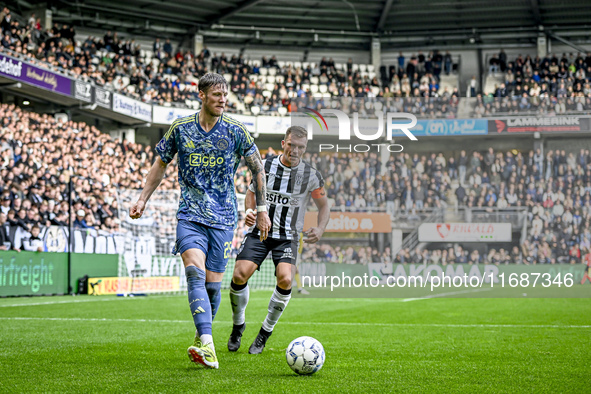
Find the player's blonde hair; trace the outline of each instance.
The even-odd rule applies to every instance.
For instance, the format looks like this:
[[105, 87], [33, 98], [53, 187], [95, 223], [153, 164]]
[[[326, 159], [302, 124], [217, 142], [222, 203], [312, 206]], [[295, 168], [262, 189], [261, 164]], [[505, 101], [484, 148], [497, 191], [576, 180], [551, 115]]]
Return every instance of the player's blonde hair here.
[[308, 134], [306, 129], [300, 126], [292, 126], [287, 129], [285, 136], [285, 141], [290, 136], [288, 135], [294, 134], [295, 137], [300, 138], [305, 138], [307, 139]]

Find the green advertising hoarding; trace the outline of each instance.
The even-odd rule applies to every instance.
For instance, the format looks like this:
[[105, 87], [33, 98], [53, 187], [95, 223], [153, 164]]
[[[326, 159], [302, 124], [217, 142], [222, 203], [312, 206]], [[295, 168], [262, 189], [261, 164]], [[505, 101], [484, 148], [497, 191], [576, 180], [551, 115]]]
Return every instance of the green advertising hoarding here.
[[[68, 294], [68, 254], [64, 253], [0, 251], [0, 297], [7, 296], [22, 296]], [[70, 285], [73, 292], [77, 292], [77, 280], [84, 275], [111, 277], [117, 276], [118, 266], [118, 255], [104, 254], [80, 254], [72, 253], [71, 258], [71, 268]]]
[[68, 289], [67, 282], [67, 254], [60, 253], [16, 252], [10, 251], [0, 253], [0, 296], [23, 296], [53, 294], [66, 294]]

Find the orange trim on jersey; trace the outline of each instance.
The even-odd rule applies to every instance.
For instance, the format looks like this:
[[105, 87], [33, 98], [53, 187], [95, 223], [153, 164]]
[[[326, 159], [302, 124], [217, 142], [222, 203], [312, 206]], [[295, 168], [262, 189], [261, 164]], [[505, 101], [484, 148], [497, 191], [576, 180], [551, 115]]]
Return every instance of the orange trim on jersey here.
[[312, 192], [312, 195], [311, 193], [312, 198], [317, 199], [324, 197], [326, 194], [324, 187], [320, 187]]

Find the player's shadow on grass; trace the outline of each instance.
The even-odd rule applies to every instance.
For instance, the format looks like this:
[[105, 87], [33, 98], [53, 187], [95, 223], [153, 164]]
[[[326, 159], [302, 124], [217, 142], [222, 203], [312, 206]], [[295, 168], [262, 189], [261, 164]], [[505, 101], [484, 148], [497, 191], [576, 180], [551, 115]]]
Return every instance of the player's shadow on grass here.
[[184, 371], [188, 374], [192, 374], [204, 372], [211, 373], [211, 371], [216, 371], [215, 369], [207, 368], [193, 364], [191, 365], [190, 365], [185, 368], [179, 368], [180, 371]]
[[[274, 375], [275, 376], [279, 378], [284, 378], [291, 379], [289, 378], [304, 379], [315, 379], [319, 376], [315, 374], [309, 375], [301, 375], [294, 373], [296, 372], [292, 372], [286, 371], [288, 372], [274, 374]], [[269, 375], [272, 376], [273, 376], [273, 375]]]

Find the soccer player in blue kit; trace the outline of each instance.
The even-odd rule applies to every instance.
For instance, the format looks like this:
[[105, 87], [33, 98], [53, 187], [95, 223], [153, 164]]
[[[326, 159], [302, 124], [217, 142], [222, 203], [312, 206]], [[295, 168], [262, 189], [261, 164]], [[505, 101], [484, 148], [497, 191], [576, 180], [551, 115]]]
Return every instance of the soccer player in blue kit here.
[[149, 198], [160, 183], [168, 165], [178, 152], [178, 166], [181, 194], [177, 216], [177, 240], [172, 254], [180, 253], [184, 264], [187, 281], [189, 302], [196, 329], [194, 344], [188, 348], [189, 359], [208, 368], [219, 368], [212, 336], [212, 322], [221, 301], [221, 283], [228, 259], [233, 237], [233, 230], [237, 222], [237, 217], [234, 175], [241, 158], [244, 157], [256, 186], [257, 220], [261, 240], [266, 239], [271, 223], [266, 210], [266, 178], [259, 151], [245, 126], [224, 113], [228, 91], [227, 81], [220, 74], [208, 73], [199, 80], [199, 96], [202, 101], [202, 107], [199, 113], [176, 120], [156, 147], [158, 156], [147, 177], [146, 184], [138, 200], [130, 209], [130, 217], [136, 219], [142, 216]]

